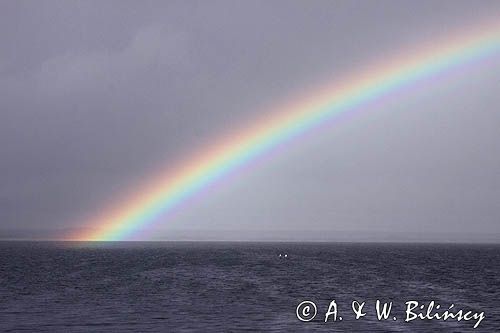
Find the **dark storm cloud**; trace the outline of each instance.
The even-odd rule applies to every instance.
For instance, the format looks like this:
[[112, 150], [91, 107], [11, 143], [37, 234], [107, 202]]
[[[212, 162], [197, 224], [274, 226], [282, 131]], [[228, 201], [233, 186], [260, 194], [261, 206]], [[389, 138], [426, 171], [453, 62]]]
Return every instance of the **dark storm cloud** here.
[[[225, 2], [25, 1], [5, 1], [0, 4], [0, 182], [0, 217], [2, 229], [32, 231], [79, 228], [78, 218], [105, 206], [110, 199], [139, 183], [150, 173], [201, 147], [229, 129], [244, 125], [265, 107], [318, 84], [342, 76], [367, 61], [387, 57], [396, 49], [500, 15], [498, 2], [340, 2], [318, 1]], [[405, 106], [391, 105], [379, 117], [368, 116], [311, 139], [309, 143], [297, 143], [293, 149], [209, 197], [200, 199], [195, 209], [182, 213], [172, 224], [174, 228], [201, 229], [278, 229], [303, 230], [304, 220], [314, 230], [372, 230], [421, 231], [418, 226], [445, 232], [448, 227], [462, 226], [465, 231], [498, 232], [499, 159], [492, 153], [499, 150], [500, 140], [494, 124], [498, 123], [498, 71], [479, 72], [456, 90], [427, 95]]]

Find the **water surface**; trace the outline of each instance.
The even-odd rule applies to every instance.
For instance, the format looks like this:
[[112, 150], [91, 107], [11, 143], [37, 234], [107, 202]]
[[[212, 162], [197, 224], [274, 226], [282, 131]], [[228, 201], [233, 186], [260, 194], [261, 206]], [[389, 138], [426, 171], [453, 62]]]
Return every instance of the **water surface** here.
[[[485, 312], [486, 317], [475, 332], [500, 331], [500, 245], [474, 245], [307, 243], [219, 243], [213, 242], [105, 243], [9, 242], [0, 242], [0, 331], [85, 332], [103, 332], [250, 331], [317, 331], [426, 332], [438, 330], [444, 332], [471, 331], [475, 321], [421, 321], [404, 322], [405, 300], [434, 301], [448, 307], [452, 302], [458, 308]], [[312, 322], [300, 322], [295, 315], [296, 306], [304, 300], [311, 300], [317, 304], [318, 314]], [[394, 302], [392, 315], [398, 320], [377, 321], [373, 305], [377, 299]], [[342, 321], [323, 323], [324, 315], [332, 299], [337, 302]], [[350, 307], [352, 300], [366, 301], [367, 316], [356, 321]], [[280, 258], [278, 254], [288, 254], [287, 258]]]

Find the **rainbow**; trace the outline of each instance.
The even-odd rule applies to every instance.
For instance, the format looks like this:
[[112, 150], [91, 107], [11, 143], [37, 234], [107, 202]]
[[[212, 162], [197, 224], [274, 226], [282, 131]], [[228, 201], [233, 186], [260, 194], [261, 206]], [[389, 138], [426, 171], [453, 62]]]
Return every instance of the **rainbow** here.
[[251, 161], [298, 136], [315, 128], [343, 114], [423, 80], [429, 80], [453, 69], [457, 69], [464, 65], [476, 63], [499, 55], [500, 47], [500, 23], [485, 25], [422, 45], [415, 49], [397, 53], [394, 59], [367, 67], [342, 79], [321, 87], [281, 105], [267, 110], [262, 118], [256, 121], [252, 125], [221, 138], [202, 151], [174, 166], [163, 170], [130, 195], [110, 205], [96, 215], [82, 222], [90, 231], [68, 236], [68, 239], [85, 240], [125, 240], [129, 239], [165, 214], [171, 212], [181, 204], [232, 172], [240, 169]]

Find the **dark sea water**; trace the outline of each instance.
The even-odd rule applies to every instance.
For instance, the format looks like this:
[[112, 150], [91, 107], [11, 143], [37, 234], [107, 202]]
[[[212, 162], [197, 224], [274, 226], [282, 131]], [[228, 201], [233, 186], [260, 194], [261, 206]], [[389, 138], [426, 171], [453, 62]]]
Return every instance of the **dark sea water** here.
[[[496, 245], [445, 245], [269, 243], [50, 243], [0, 242], [0, 332], [42, 331], [47, 332], [220, 332], [242, 331], [407, 332], [460, 332], [464, 331], [489, 332], [500, 331], [500, 247]], [[466, 321], [416, 320], [405, 322], [405, 303], [408, 299], [427, 303], [433, 300], [446, 309], [454, 302], [456, 309], [484, 312], [485, 318], [474, 331], [475, 320]], [[303, 323], [296, 318], [296, 306], [304, 300], [314, 301], [318, 308], [315, 320]], [[389, 320], [377, 320], [375, 306], [376, 299], [395, 302]], [[336, 301], [341, 320], [324, 322], [325, 313], [332, 299]], [[366, 301], [364, 317], [355, 321], [351, 307], [352, 300]], [[280, 253], [289, 255], [286, 259], [278, 257]]]

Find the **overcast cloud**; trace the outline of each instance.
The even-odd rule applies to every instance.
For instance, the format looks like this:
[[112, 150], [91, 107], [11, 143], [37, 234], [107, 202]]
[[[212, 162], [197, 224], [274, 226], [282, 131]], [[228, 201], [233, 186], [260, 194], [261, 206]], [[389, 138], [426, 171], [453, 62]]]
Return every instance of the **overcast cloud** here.
[[[413, 47], [432, 38], [500, 17], [500, 1], [487, 1], [89, 1], [1, 1], [0, 6], [0, 232], [2, 238], [54, 238], [66, 231], [86, 228], [80, 218], [103, 209], [115, 197], [131, 189], [156, 171], [207, 145], [229, 129], [240, 128], [263, 112], [264, 108], [339, 78], [367, 63], [389, 57], [402, 48]], [[140, 237], [160, 239], [220, 239], [463, 240], [500, 241], [500, 58], [486, 62], [401, 95], [356, 116], [293, 142], [278, 155], [267, 158], [184, 206], [176, 216], [166, 216]]]

